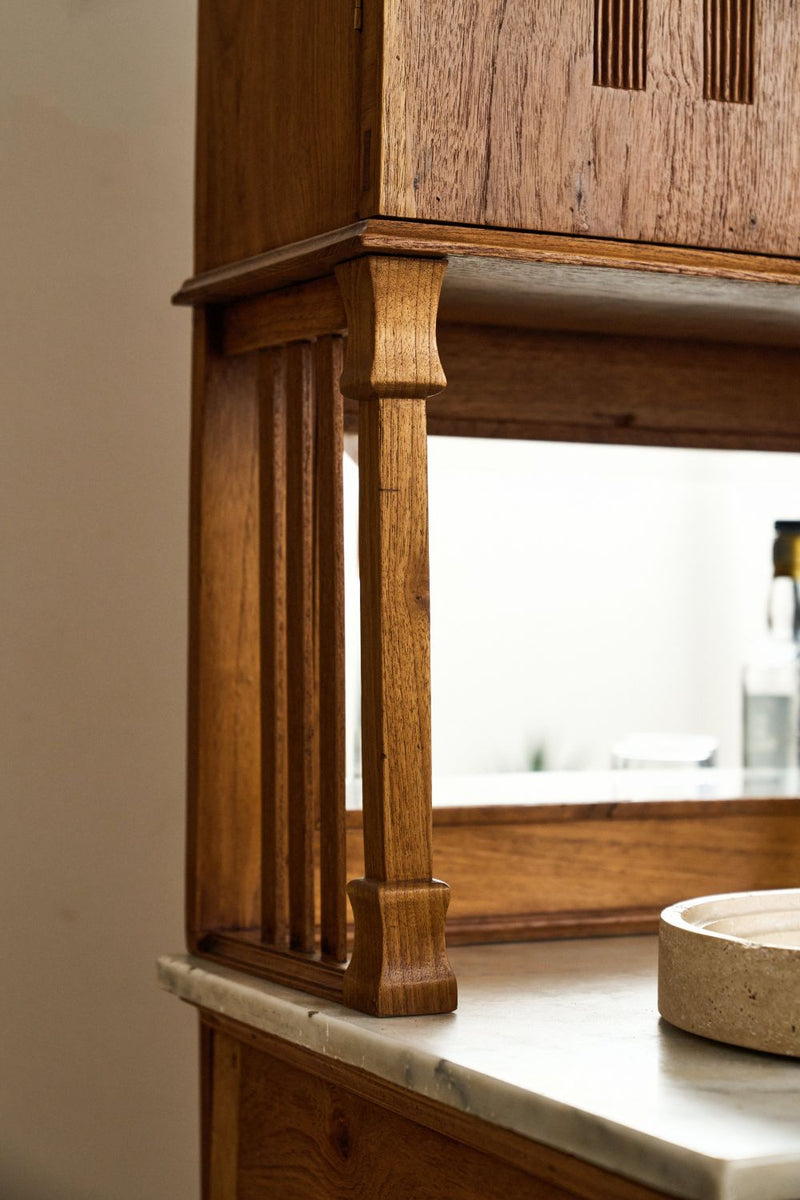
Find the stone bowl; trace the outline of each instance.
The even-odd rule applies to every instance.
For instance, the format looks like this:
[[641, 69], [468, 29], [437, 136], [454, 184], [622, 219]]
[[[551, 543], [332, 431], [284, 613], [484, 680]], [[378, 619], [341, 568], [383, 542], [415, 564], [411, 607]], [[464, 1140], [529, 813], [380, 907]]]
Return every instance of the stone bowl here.
[[663, 910], [660, 921], [658, 1003], [661, 1016], [682, 1030], [743, 1047], [800, 1058], [800, 888], [717, 895], [686, 900]]

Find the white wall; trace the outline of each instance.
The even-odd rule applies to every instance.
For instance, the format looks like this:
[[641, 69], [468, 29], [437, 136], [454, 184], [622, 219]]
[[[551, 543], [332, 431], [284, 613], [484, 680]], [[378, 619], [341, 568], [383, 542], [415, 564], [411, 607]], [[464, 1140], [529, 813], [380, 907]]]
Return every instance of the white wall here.
[[630, 732], [709, 733], [719, 738], [719, 765], [741, 765], [741, 665], [764, 630], [774, 519], [800, 517], [800, 463], [796, 456], [613, 447], [430, 440], [432, 645], [434, 770], [443, 775], [527, 769], [532, 748], [543, 743], [550, 768], [608, 767], [612, 743]]
[[194, 0], [3, 0], [0, 9], [0, 251], [3, 309], [0, 325], [0, 509], [3, 535], [0, 574], [0, 689], [2, 981], [0, 985], [0, 1195], [5, 1200], [169, 1200], [198, 1195], [195, 1015], [156, 988], [155, 955], [183, 946], [182, 917], [189, 328], [187, 313], [169, 308], [169, 295], [190, 270], [195, 30]]
[[[741, 765], [741, 670], [764, 632], [774, 520], [800, 517], [800, 461], [795, 455], [739, 453], [434, 438], [429, 441], [431, 564], [433, 771], [442, 776], [525, 771], [541, 746], [549, 769], [607, 768], [613, 743], [631, 732], [710, 734], [719, 741], [719, 766]], [[349, 747], [353, 746], [357, 676], [357, 471], [346, 465], [348, 627]]]

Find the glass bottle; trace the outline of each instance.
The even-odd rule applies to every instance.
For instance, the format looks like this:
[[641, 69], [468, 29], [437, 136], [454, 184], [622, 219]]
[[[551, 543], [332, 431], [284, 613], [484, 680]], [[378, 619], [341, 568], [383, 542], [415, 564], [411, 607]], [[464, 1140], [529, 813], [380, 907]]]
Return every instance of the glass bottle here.
[[745, 668], [743, 676], [743, 760], [745, 768], [778, 769], [798, 767], [800, 752], [800, 605], [798, 597], [798, 582], [800, 578], [800, 521], [777, 521], [775, 525], [775, 538], [773, 546], [773, 577], [770, 588], [768, 608], [769, 636]]

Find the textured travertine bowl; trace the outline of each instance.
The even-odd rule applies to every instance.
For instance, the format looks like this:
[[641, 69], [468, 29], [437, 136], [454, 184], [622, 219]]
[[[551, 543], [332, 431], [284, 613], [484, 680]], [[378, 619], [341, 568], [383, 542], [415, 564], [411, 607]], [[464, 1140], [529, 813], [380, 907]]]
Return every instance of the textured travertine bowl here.
[[690, 1032], [748, 1048], [800, 1057], [800, 888], [710, 896], [684, 901], [662, 911], [659, 932], [659, 1011], [668, 1022]]

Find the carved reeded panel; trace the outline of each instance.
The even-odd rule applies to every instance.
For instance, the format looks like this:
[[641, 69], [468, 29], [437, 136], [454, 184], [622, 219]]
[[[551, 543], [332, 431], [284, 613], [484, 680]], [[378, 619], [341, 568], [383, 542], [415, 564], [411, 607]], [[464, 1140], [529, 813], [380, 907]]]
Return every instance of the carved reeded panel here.
[[595, 0], [594, 53], [594, 64], [593, 85], [633, 90], [644, 90], [646, 80], [646, 0]]
[[704, 99], [749, 104], [753, 103], [754, 31], [754, 0], [704, 0]]

